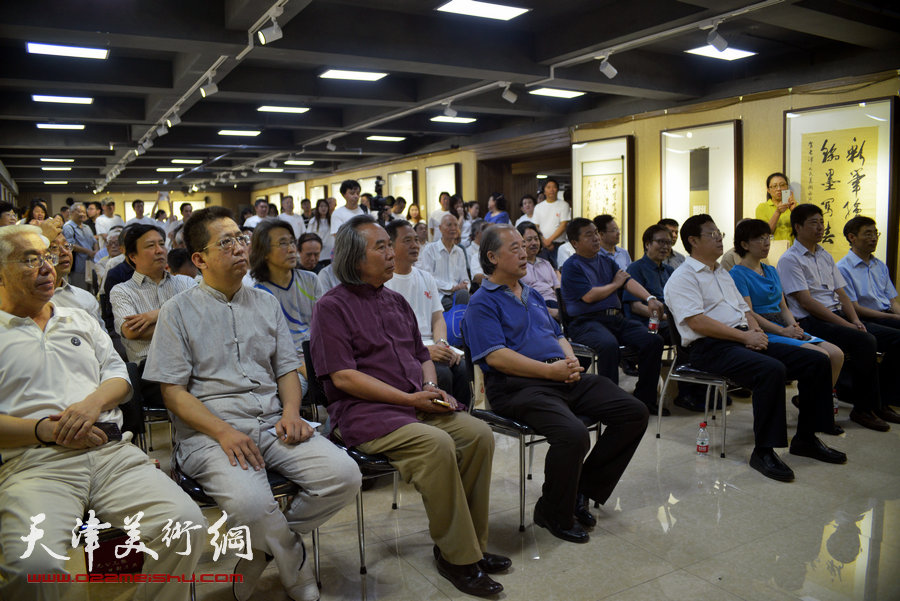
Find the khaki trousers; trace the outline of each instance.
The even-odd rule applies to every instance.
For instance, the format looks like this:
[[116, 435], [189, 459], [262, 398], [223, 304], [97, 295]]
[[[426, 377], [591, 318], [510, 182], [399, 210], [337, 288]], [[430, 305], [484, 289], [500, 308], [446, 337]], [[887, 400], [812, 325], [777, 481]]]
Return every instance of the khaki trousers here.
[[466, 413], [436, 414], [417, 412], [418, 422], [405, 425], [389, 434], [357, 446], [364, 453], [386, 455], [405, 481], [412, 484], [421, 495], [429, 521], [430, 535], [446, 560], [453, 564], [462, 565], [474, 563], [482, 559], [487, 543], [491, 471], [494, 446], [493, 433], [488, 425]]

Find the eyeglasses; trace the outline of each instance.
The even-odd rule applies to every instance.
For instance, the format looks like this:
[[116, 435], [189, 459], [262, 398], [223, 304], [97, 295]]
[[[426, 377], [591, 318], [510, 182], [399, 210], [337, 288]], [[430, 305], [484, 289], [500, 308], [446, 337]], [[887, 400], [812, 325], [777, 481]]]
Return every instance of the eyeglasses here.
[[250, 235], [239, 235], [237, 236], [230, 236], [222, 239], [218, 242], [214, 244], [210, 244], [203, 248], [201, 252], [206, 250], [213, 246], [217, 247], [224, 252], [231, 252], [234, 248], [236, 243], [238, 243], [242, 246], [245, 247], [249, 245], [251, 241]]
[[56, 254], [47, 253], [43, 255], [33, 255], [23, 259], [12, 261], [24, 265], [29, 270], [33, 271], [38, 269], [46, 262], [53, 266], [57, 266], [60, 257]]
[[871, 231], [867, 232], [858, 234], [860, 236], [858, 237], [869, 238], [879, 238], [881, 234], [882, 233], [877, 230], [873, 232]]
[[64, 250], [68, 252], [71, 252], [73, 248], [72, 244], [67, 242], [62, 244], [63, 245], [58, 245], [54, 244], [49, 246], [49, 250], [51, 254], [58, 254], [59, 250]]
[[298, 246], [297, 240], [292, 238], [288, 240], [282, 240], [273, 245], [273, 246], [278, 248], [282, 250], [285, 250], [291, 247], [295, 248], [299, 247]]
[[790, 187], [788, 183], [784, 182], [781, 182], [783, 183], [768, 186], [771, 189], [776, 189], [785, 190], [789, 188]]
[[665, 238], [667, 239], [653, 239], [652, 241], [657, 244], [663, 246], [670, 246], [674, 245], [670, 238]]
[[701, 237], [705, 236], [717, 241], [722, 240], [726, 237], [726, 234], [720, 231], [713, 232], [705, 232], [701, 233]]

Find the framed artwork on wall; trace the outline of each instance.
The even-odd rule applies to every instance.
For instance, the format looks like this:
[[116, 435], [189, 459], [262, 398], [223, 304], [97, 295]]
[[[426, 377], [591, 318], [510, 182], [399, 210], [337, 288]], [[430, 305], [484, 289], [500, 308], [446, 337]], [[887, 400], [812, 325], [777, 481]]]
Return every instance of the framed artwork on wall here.
[[324, 185], [310, 187], [310, 198], [314, 209], [317, 200], [324, 199], [327, 197], [326, 186]]
[[797, 201], [816, 204], [822, 208], [827, 228], [821, 245], [838, 261], [848, 253], [849, 245], [843, 234], [844, 223], [858, 214], [874, 218], [883, 234], [874, 254], [887, 264], [896, 280], [899, 211], [897, 207], [898, 187], [893, 115], [896, 98], [885, 98], [784, 112], [785, 171]]
[[426, 216], [432, 212], [440, 209], [440, 196], [441, 192], [447, 192], [451, 195], [455, 194], [461, 189], [461, 166], [458, 162], [444, 165], [430, 167], [426, 167], [426, 195], [427, 211]]
[[404, 171], [389, 173], [387, 180], [387, 194], [395, 197], [403, 197], [406, 201], [408, 206], [411, 204], [418, 204], [417, 187], [417, 170], [406, 170]]
[[614, 138], [572, 144], [572, 182], [573, 216], [591, 219], [602, 214], [609, 214], [614, 217], [621, 231], [620, 247], [627, 248], [633, 257], [635, 251], [634, 244], [635, 236], [633, 218], [635, 209], [634, 178], [634, 136], [625, 136]]
[[304, 198], [306, 198], [306, 181], [301, 181], [299, 182], [293, 182], [288, 184], [288, 193], [294, 200], [295, 206], [295, 210], [300, 211], [300, 201]]

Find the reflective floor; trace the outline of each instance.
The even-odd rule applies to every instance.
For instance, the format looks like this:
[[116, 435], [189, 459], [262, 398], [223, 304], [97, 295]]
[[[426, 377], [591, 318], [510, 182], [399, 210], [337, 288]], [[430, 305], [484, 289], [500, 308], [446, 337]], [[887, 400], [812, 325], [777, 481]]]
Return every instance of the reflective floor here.
[[[663, 422], [662, 437], [657, 441], [655, 415], [632, 463], [607, 505], [595, 511], [599, 522], [588, 545], [561, 542], [532, 523], [531, 512], [540, 492], [545, 446], [536, 446], [533, 480], [527, 482], [526, 531], [518, 532], [518, 446], [513, 439], [498, 435], [492, 482], [490, 550], [513, 558], [513, 570], [496, 578], [506, 587], [500, 598], [519, 600], [788, 600], [900, 600], [900, 428], [877, 434], [848, 421], [849, 408], [842, 406], [838, 420], [847, 434], [822, 440], [848, 454], [848, 464], [836, 466], [782, 453], [797, 476], [792, 484], [768, 480], [746, 465], [753, 445], [750, 399], [736, 398], [728, 414], [727, 458], [719, 458], [721, 429], [711, 424], [712, 452], [706, 459], [693, 454], [697, 427], [703, 416], [676, 408]], [[322, 599], [422, 600], [466, 598], [435, 570], [422, 502], [413, 488], [401, 484], [400, 509], [391, 510], [391, 478], [385, 478], [365, 494], [368, 575], [359, 575], [355, 507], [349, 505], [321, 529]], [[268, 568], [253, 599], [271, 601], [287, 600], [274, 567]], [[199, 600], [232, 600], [230, 585], [199, 584], [197, 590]], [[206, 552], [197, 571], [231, 572], [234, 559], [213, 561]], [[787, 404], [789, 435], [796, 425], [797, 409]], [[110, 598], [111, 588], [89, 594], [96, 599]], [[168, 446], [152, 453], [167, 464]], [[156, 439], [166, 438], [161, 427]]]

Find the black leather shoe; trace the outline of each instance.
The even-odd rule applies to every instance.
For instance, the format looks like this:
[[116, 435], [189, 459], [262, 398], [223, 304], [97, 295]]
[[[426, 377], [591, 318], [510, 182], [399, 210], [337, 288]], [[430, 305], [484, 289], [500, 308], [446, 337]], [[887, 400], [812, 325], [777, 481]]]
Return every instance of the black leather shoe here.
[[470, 595], [484, 597], [496, 595], [503, 591], [503, 585], [493, 580], [479, 567], [479, 563], [464, 565], [451, 564], [442, 557], [438, 551], [436, 562], [439, 574], [446, 578], [459, 590]]
[[700, 399], [684, 396], [679, 396], [674, 399], [675, 405], [693, 412], [705, 412], [705, 399]]
[[886, 432], [890, 430], [888, 423], [870, 411], [860, 411], [854, 408], [850, 414], [850, 419], [860, 425], [866, 428], [882, 432]]
[[791, 442], [789, 452], [794, 455], [810, 457], [824, 462], [838, 464], [846, 463], [848, 457], [844, 453], [831, 448], [824, 444], [815, 436], [802, 438], [795, 436]]
[[794, 479], [794, 474], [790, 468], [784, 463], [772, 449], [761, 451], [754, 449], [751, 455], [749, 465], [767, 477], [778, 481], [789, 482]]
[[533, 517], [535, 524], [549, 530], [551, 534], [563, 540], [576, 543], [587, 543], [591, 537], [589, 535], [576, 520], [570, 528], [563, 528], [542, 513], [540, 502], [535, 506]]
[[827, 428], [822, 431], [823, 433], [836, 436], [844, 433], [844, 429], [840, 426], [836, 424], [832, 424], [831, 428]]
[[590, 511], [589, 509], [590, 503], [590, 499], [582, 493], [579, 493], [576, 498], [576, 502], [574, 510], [574, 518], [584, 527], [590, 529], [596, 525], [597, 521]]
[[889, 406], [887, 404], [881, 408], [874, 411], [875, 415], [886, 422], [895, 423], [900, 423], [900, 415]]
[[477, 562], [482, 571], [488, 574], [492, 574], [504, 572], [510, 568], [512, 564], [511, 560], [507, 557], [501, 555], [484, 552], [482, 560]]
[[[659, 408], [657, 402], [652, 404], [648, 405], [648, 411], [651, 416], [659, 415]], [[670, 416], [671, 414], [670, 410], [663, 406], [662, 415], [665, 416]]]

